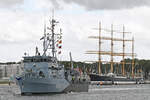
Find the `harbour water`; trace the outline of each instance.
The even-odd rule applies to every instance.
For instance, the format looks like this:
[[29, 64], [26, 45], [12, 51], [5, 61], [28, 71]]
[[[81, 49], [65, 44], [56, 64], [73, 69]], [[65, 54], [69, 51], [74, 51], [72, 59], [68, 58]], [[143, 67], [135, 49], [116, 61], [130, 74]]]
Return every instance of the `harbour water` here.
[[22, 96], [20, 95], [20, 91], [16, 85], [10, 85], [12, 86], [6, 85], [0, 85], [0, 100], [150, 100], [150, 84], [142, 84], [138, 85], [110, 85], [100, 86], [98, 85], [90, 86], [89, 92], [84, 92], [80, 93], [74, 92], [69, 93], [55, 94], [42, 94], [34, 95]]

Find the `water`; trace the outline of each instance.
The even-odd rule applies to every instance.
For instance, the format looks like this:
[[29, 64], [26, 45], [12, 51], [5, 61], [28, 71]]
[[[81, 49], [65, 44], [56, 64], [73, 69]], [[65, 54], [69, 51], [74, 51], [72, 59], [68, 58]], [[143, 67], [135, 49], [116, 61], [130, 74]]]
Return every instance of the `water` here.
[[77, 93], [70, 93], [64, 94], [66, 93], [58, 94], [51, 94], [37, 95], [21, 96], [18, 87], [14, 85], [12, 86], [4, 85], [0, 85], [0, 100], [150, 100], [150, 84], [141, 84], [139, 85], [118, 85], [96, 86], [90, 86], [89, 92]]

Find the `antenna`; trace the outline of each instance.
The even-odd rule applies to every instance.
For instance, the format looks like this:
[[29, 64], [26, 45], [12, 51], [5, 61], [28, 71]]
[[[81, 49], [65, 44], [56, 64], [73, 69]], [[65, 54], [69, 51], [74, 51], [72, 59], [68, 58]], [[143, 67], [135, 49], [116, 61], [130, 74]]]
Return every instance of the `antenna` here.
[[44, 17], [44, 34], [46, 34], [46, 19]]
[[52, 20], [54, 17], [54, 9], [52, 9]]
[[72, 70], [73, 68], [73, 64], [71, 52], [69, 53], [70, 57], [71, 67]]
[[44, 51], [43, 55], [46, 56], [46, 19], [44, 17], [44, 35], [41, 39], [43, 38], [44, 39], [43, 44], [43, 51]]

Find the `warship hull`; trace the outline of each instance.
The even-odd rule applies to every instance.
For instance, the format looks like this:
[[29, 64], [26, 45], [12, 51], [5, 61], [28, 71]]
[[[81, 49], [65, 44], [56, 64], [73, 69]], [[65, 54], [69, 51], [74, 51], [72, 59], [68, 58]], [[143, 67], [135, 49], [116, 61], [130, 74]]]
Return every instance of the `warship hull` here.
[[55, 79], [51, 80], [43, 79], [29, 79], [25, 80], [22, 79], [18, 80], [18, 84], [20, 88], [21, 92], [21, 94], [25, 94], [32, 93], [30, 94], [43, 93], [58, 93], [67, 92], [64, 90], [70, 86], [69, 82], [65, 81], [67, 80], [61, 79]]
[[89, 74], [89, 76], [92, 82], [93, 81], [112, 81], [112, 77], [102, 75], [94, 74]]

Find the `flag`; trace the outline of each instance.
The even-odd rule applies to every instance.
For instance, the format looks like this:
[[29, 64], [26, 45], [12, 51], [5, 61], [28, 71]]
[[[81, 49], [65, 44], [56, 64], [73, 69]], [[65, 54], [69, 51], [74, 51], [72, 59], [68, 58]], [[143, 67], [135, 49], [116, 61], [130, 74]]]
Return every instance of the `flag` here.
[[58, 40], [60, 41], [57, 43], [61, 44], [62, 42], [62, 40]]
[[63, 47], [61, 46], [57, 47], [60, 49]]
[[56, 47], [58, 47], [58, 44], [56, 44]]
[[59, 51], [58, 54], [61, 54], [61, 51]]

